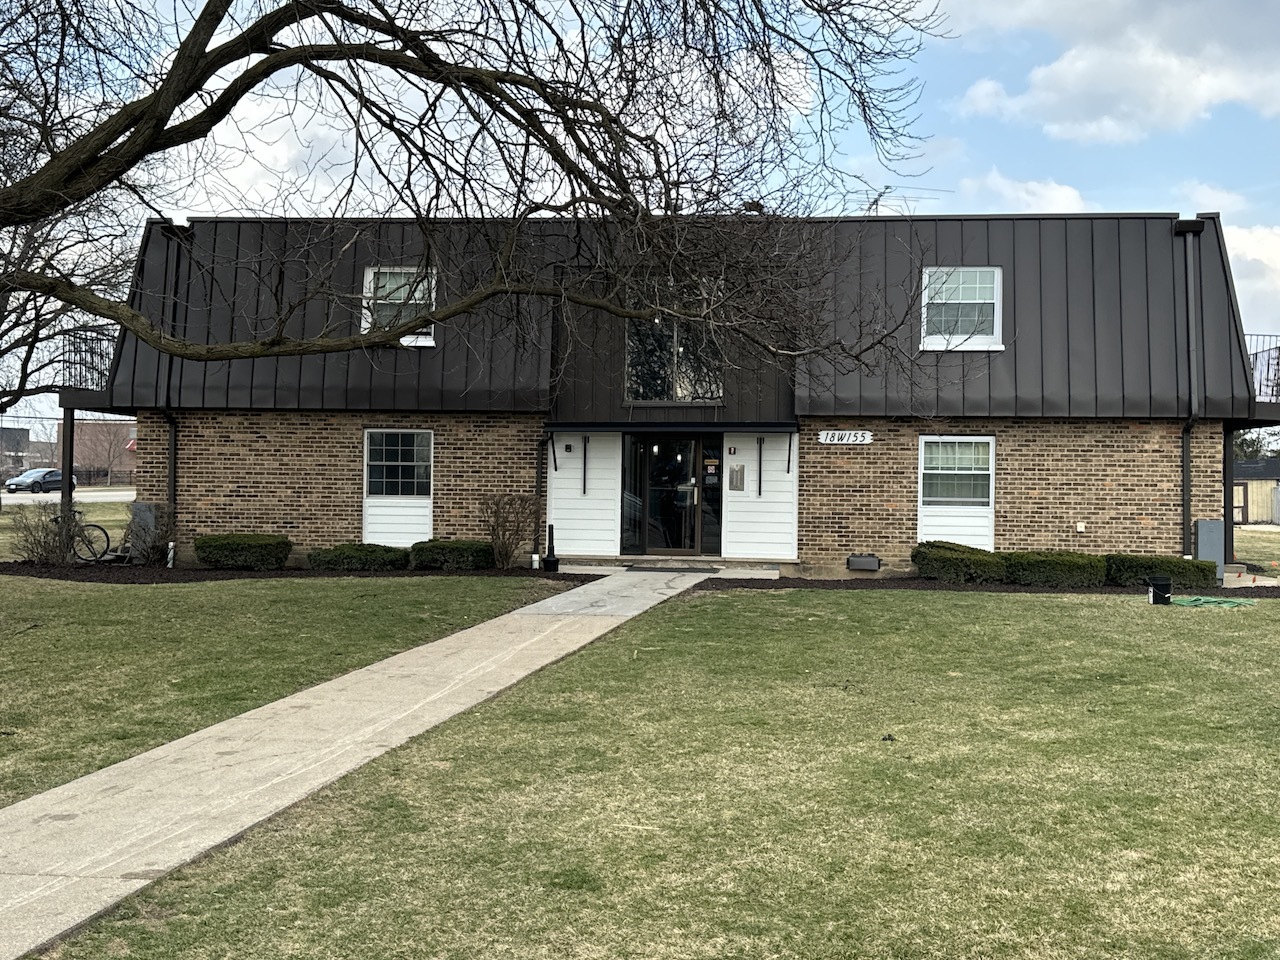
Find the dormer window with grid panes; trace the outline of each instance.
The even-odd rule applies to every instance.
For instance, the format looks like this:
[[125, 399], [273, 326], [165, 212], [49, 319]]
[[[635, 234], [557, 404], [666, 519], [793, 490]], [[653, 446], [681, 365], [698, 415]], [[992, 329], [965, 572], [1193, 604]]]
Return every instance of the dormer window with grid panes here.
[[1002, 338], [1002, 270], [998, 267], [939, 267], [925, 267], [923, 282], [923, 294], [921, 350], [999, 351], [1004, 349]]
[[[432, 271], [413, 267], [370, 266], [365, 272], [362, 332], [382, 328], [393, 327], [434, 306], [434, 276]], [[424, 347], [434, 346], [434, 325], [430, 325], [415, 333], [401, 338], [400, 343], [405, 346]]]

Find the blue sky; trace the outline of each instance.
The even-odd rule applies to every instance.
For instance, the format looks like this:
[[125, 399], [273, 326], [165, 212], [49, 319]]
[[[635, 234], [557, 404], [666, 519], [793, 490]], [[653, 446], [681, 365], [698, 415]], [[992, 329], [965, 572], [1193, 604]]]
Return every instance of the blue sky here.
[[952, 39], [930, 41], [913, 70], [925, 82], [915, 132], [928, 137], [919, 159], [888, 172], [854, 145], [847, 161], [873, 183], [896, 185], [899, 209], [916, 213], [1143, 211], [1222, 214], [1247, 333], [1280, 333], [1280, 67], [1280, 4], [1245, 0], [943, 0]]

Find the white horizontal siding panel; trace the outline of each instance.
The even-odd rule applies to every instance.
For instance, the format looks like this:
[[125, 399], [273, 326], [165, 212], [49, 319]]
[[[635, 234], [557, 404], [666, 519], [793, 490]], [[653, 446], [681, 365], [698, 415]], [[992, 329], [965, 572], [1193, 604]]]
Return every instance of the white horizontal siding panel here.
[[922, 506], [919, 513], [918, 538], [920, 542], [942, 540], [988, 550], [994, 550], [994, 510], [987, 508]]
[[[762, 559], [793, 560], [797, 559], [798, 491], [797, 443], [794, 434], [766, 434], [762, 458], [758, 457], [757, 434], [726, 434], [724, 438], [722, 518], [722, 556], [731, 559]], [[730, 490], [727, 483], [734, 465], [744, 466], [745, 482], [743, 491]]]
[[382, 497], [364, 497], [363, 510], [363, 542], [400, 547], [407, 547], [418, 542], [431, 539], [433, 526], [432, 497]]
[[[555, 552], [558, 557], [589, 556], [618, 556], [621, 550], [622, 436], [618, 433], [589, 433], [590, 443], [583, 444], [583, 434], [562, 433], [553, 436], [554, 456], [548, 456], [548, 524], [555, 526]], [[586, 493], [583, 492], [583, 453], [586, 457]]]

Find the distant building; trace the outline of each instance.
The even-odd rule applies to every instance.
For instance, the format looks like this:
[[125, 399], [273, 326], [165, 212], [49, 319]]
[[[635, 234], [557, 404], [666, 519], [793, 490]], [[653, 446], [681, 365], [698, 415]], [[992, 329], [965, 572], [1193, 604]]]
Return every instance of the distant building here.
[[1259, 459], [1235, 461], [1233, 472], [1233, 519], [1236, 524], [1257, 523], [1274, 523], [1276, 515], [1274, 502], [1275, 492], [1280, 486], [1280, 457], [1268, 457]]
[[15, 427], [0, 427], [0, 466], [7, 476], [25, 471], [33, 465], [30, 461], [30, 433], [27, 428]]
[[[93, 485], [132, 484], [136, 461], [137, 424], [135, 419], [77, 419], [75, 426], [75, 472], [79, 483]], [[61, 465], [62, 429], [59, 423], [58, 438], [49, 461], [50, 465]]]

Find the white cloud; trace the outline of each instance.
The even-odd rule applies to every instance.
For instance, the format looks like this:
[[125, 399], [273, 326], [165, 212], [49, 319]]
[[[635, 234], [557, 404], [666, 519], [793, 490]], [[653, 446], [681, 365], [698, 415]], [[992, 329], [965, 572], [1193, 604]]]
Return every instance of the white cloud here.
[[1231, 260], [1231, 275], [1235, 280], [1235, 293], [1240, 303], [1240, 318], [1244, 322], [1244, 333], [1261, 333], [1280, 334], [1280, 227], [1223, 227], [1222, 231]]
[[1233, 227], [1224, 225], [1224, 236], [1229, 254], [1244, 327], [1247, 333], [1264, 334], [1280, 334], [1280, 226]]
[[1179, 209], [1185, 210], [1189, 213], [1204, 212], [1217, 212], [1228, 216], [1240, 213], [1248, 209], [1250, 205], [1247, 199], [1241, 194], [1196, 180], [1189, 180], [1178, 184], [1176, 191], [1178, 196], [1188, 202], [1178, 204]]
[[1158, 130], [1180, 130], [1210, 115], [1215, 108], [1229, 104], [1243, 105], [1266, 117], [1280, 116], [1280, 4], [1267, 4], [1264, 10], [1251, 0], [1223, 0], [1213, 5], [1196, 0], [1122, 0], [1065, 4], [1043, 0], [1011, 5], [984, 0], [960, 0], [955, 16], [958, 27], [978, 38], [1012, 29], [1043, 30], [1066, 46], [1058, 58], [1029, 72], [1024, 89], [1015, 90], [987, 77], [972, 84], [958, 102], [962, 111], [971, 115], [987, 115], [1038, 125], [1051, 137], [1073, 141], [1118, 143], [1138, 141]]
[[970, 212], [1013, 213], [1075, 213], [1097, 209], [1096, 205], [1088, 202], [1076, 188], [1049, 180], [1030, 180], [1022, 181], [1009, 178], [993, 168], [982, 178], [967, 178], [960, 180], [959, 199]]

